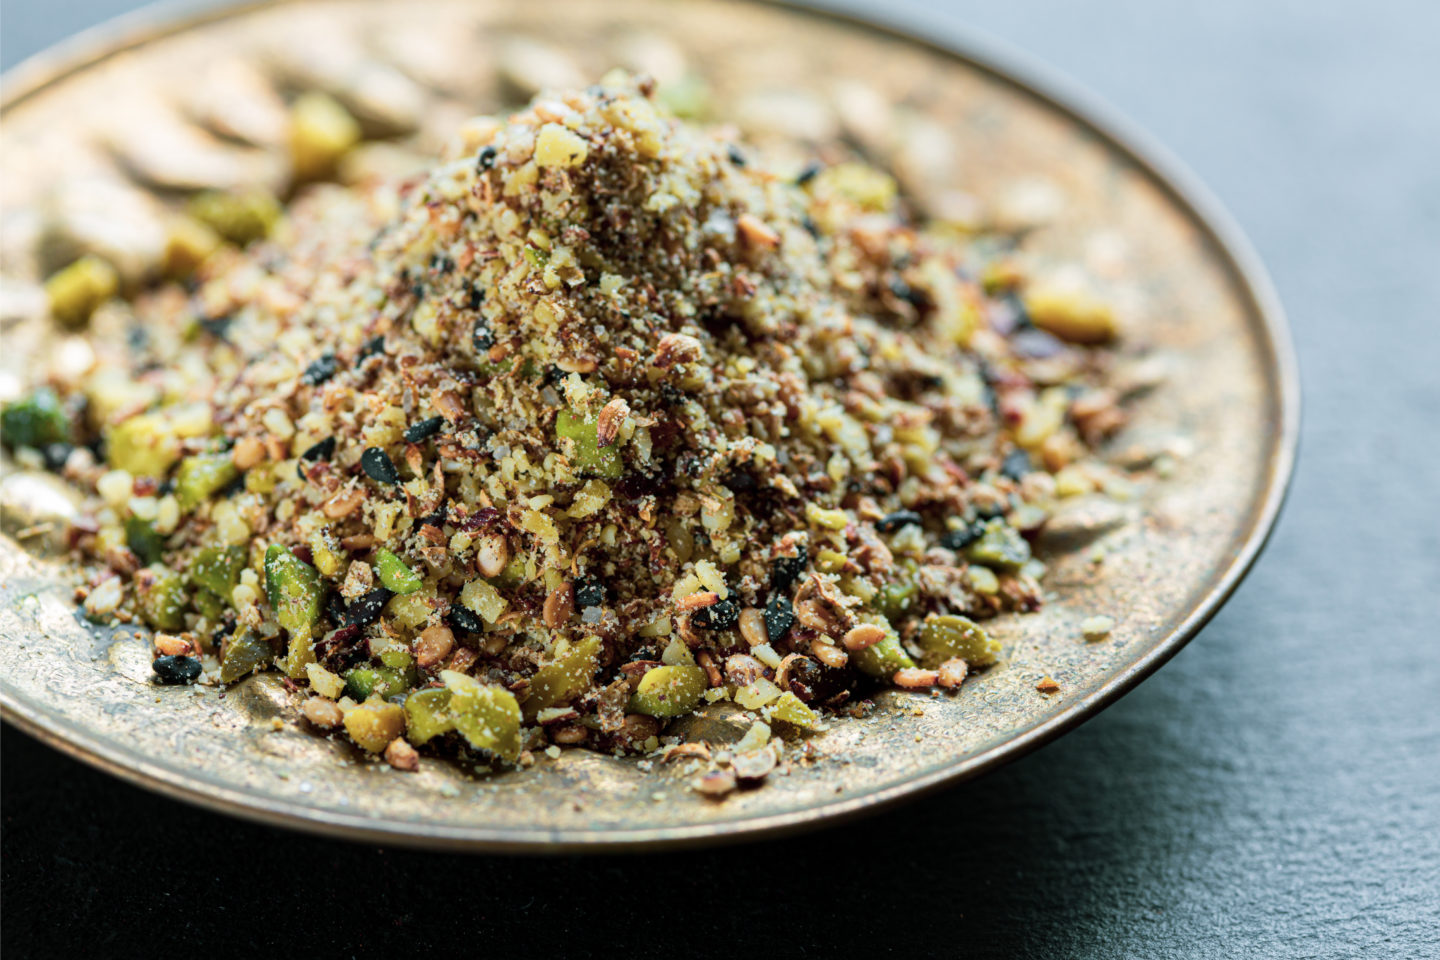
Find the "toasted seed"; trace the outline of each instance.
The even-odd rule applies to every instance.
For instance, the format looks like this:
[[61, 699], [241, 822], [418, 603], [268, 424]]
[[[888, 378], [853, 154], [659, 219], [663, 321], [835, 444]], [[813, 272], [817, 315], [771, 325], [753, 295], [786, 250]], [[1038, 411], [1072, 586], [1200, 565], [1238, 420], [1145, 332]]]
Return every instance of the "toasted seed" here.
[[937, 670], [939, 686], [952, 689], [960, 686], [968, 673], [968, 664], [962, 658], [953, 658], [943, 662]]
[[396, 738], [387, 747], [384, 752], [384, 759], [395, 769], [406, 772], [416, 772], [419, 768], [419, 754], [404, 738]]
[[484, 577], [495, 577], [501, 574], [509, 562], [510, 552], [507, 538], [499, 533], [483, 536], [476, 545], [476, 569]]
[[938, 681], [938, 671], [915, 668], [903, 668], [896, 671], [892, 678], [892, 682], [898, 687], [911, 689], [926, 688], [936, 685]]
[[615, 397], [610, 400], [601, 410], [598, 416], [596, 430], [596, 443], [598, 448], [605, 448], [610, 446], [615, 442], [621, 425], [631, 412], [629, 406], [623, 398]]
[[706, 773], [697, 778], [693, 784], [693, 789], [697, 792], [710, 797], [722, 797], [734, 791], [737, 787], [736, 776], [731, 770], [714, 770]]
[[767, 776], [776, 767], [776, 759], [774, 753], [769, 749], [759, 749], [736, 755], [732, 761], [732, 770], [738, 778], [748, 780], [759, 780]]
[[697, 611], [719, 602], [719, 595], [712, 591], [699, 591], [683, 597], [676, 602], [676, 610], [681, 613]]
[[810, 654], [822, 664], [833, 669], [838, 669], [845, 666], [848, 662], [848, 654], [841, 648], [823, 639], [815, 639], [810, 646]]
[[348, 516], [361, 506], [366, 498], [366, 491], [361, 487], [353, 487], [341, 491], [324, 503], [321, 508], [322, 512], [331, 519], [339, 519]]
[[237, 440], [231, 451], [232, 463], [240, 470], [244, 471], [252, 468], [265, 460], [265, 445], [259, 438], [246, 436]]
[[847, 650], [854, 651], [865, 649], [884, 640], [887, 635], [885, 629], [878, 624], [859, 624], [844, 635], [842, 642]]
[[339, 706], [330, 700], [318, 696], [307, 699], [301, 706], [301, 712], [309, 722], [318, 727], [325, 729], [332, 729], [339, 726], [343, 721], [343, 714]]
[[191, 651], [191, 644], [181, 637], [164, 633], [156, 633], [154, 637], [154, 646], [159, 653], [166, 656], [187, 656]]
[[759, 608], [747, 607], [739, 613], [739, 629], [742, 637], [751, 648], [771, 641], [767, 631], [764, 611]]
[[588, 730], [580, 724], [568, 724], [555, 727], [550, 730], [549, 734], [552, 741], [557, 744], [570, 745], [584, 743], [588, 736]]
[[574, 596], [573, 585], [567, 581], [560, 586], [550, 591], [543, 606], [543, 619], [546, 626], [553, 630], [563, 626], [574, 613]]
[[420, 633], [415, 644], [414, 651], [416, 664], [423, 668], [429, 668], [443, 661], [453, 648], [455, 643], [453, 631], [446, 626], [437, 624], [428, 627]]
[[754, 658], [745, 654], [733, 654], [725, 660], [725, 674], [727, 679], [739, 686], [746, 686], [765, 676], [766, 672], [764, 665]]

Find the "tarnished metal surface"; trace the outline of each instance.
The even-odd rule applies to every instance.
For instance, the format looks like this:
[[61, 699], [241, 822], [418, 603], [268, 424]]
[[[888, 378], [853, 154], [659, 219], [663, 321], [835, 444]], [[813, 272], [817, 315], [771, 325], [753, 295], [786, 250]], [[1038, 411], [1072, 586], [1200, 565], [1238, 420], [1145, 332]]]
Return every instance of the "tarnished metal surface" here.
[[[828, 137], [855, 116], [844, 100], [845, 80], [862, 77], [901, 128], [935, 148], [904, 153], [904, 142], [861, 144], [902, 166], [907, 189], [920, 203], [949, 204], [953, 186], [980, 198], [1018, 195], [1021, 213], [1050, 201], [1052, 220], [1025, 240], [1040, 255], [1123, 276], [1133, 328], [1169, 365], [1169, 378], [1137, 401], [1134, 425], [1112, 444], [1118, 458], [1166, 444], [1182, 453], [1168, 478], [1144, 480], [1125, 504], [1077, 503], [1053, 525], [1045, 611], [994, 624], [1007, 650], [1002, 666], [967, 681], [958, 697], [888, 693], [869, 719], [838, 721], [811, 740], [824, 756], [716, 803], [693, 793], [675, 769], [573, 750], [516, 772], [483, 773], [427, 758], [418, 775], [402, 775], [296, 723], [296, 705], [272, 675], [226, 691], [153, 686], [145, 640], [88, 627], [75, 614], [66, 569], [43, 554], [51, 536], [42, 522], [69, 510], [67, 498], [41, 478], [13, 472], [4, 479], [5, 534], [0, 540], [0, 701], [6, 719], [102, 768], [178, 797], [253, 818], [355, 837], [456, 848], [541, 849], [661, 845], [796, 827], [839, 817], [989, 769], [1046, 741], [1112, 701], [1175, 652], [1219, 606], [1252, 562], [1277, 513], [1292, 464], [1298, 415], [1296, 376], [1283, 320], [1254, 258], [1204, 200], [1087, 113], [1083, 116], [971, 43], [955, 54], [876, 28], [773, 6], [700, 0], [533, 1], [518, 7], [498, 0], [296, 0], [204, 16], [111, 39], [109, 47], [23, 68], [6, 87], [0, 182], [7, 272], [25, 273], [24, 240], [40, 221], [40, 197], [79, 176], [147, 183], [265, 169], [263, 143], [239, 149], [232, 138], [207, 141], [184, 165], [151, 162], [115, 146], [159, 121], [184, 123], [204, 113], [176, 101], [217, 60], [281, 74], [306, 64], [284, 45], [301, 37], [303, 49], [355, 51], [405, 80], [365, 86], [372, 124], [428, 144], [443, 136], [443, 118], [491, 109], [522, 93], [535, 58], [513, 62], [517, 42], [541, 38], [565, 58], [547, 68], [595, 78], [612, 65], [676, 52], [711, 82], [716, 113], [735, 116], [758, 137], [779, 118], [798, 117]], [[16, 370], [47, 341], [22, 321], [6, 329], [4, 367]], [[1103, 643], [1082, 642], [1078, 623], [1097, 612], [1114, 616], [1118, 627]], [[353, 73], [316, 55], [305, 83], [344, 85]], [[693, 722], [713, 744], [742, 732], [718, 710]], [[263, 111], [248, 119], [258, 141], [267, 127]], [[1055, 695], [1036, 692], [1043, 675], [1059, 682]]]

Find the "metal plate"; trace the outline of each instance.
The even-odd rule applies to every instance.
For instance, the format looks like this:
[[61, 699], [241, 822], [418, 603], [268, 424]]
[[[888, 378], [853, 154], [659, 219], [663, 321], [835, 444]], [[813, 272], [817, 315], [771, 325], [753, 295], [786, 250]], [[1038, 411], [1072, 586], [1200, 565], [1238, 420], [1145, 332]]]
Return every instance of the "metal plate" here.
[[[1051, 223], [1025, 239], [1033, 254], [1111, 275], [1136, 321], [1131, 330], [1173, 361], [1170, 379], [1136, 403], [1133, 426], [1113, 444], [1116, 451], [1169, 439], [1192, 451], [1165, 479], [1149, 473], [1112, 517], [1077, 509], [1063, 524], [1105, 548], [1103, 564], [1084, 551], [1051, 553], [1048, 604], [1040, 614], [996, 622], [1007, 652], [1002, 666], [967, 681], [958, 697], [886, 693], [872, 718], [838, 721], [812, 740], [825, 756], [720, 802], [703, 799], [674, 769], [577, 750], [522, 771], [484, 774], [427, 758], [419, 775], [401, 775], [295, 723], [296, 706], [272, 676], [253, 679], [227, 692], [152, 686], [145, 642], [90, 629], [75, 616], [64, 566], [23, 549], [10, 535], [40, 512], [64, 513], [65, 500], [33, 476], [13, 472], [5, 478], [6, 534], [0, 541], [0, 705], [5, 719], [86, 762], [173, 797], [264, 822], [360, 839], [457, 849], [522, 851], [656, 847], [755, 835], [828, 822], [981, 773], [1037, 747], [1096, 713], [1165, 662], [1212, 616], [1252, 564], [1277, 516], [1292, 468], [1299, 417], [1298, 378], [1280, 307], [1250, 248], [1188, 175], [1102, 108], [972, 38], [948, 36], [944, 46], [871, 24], [774, 5], [713, 0], [532, 0], [520, 6], [494, 0], [293, 0], [125, 22], [22, 66], [6, 79], [0, 193], [10, 244], [33, 220], [38, 197], [67, 178], [116, 168], [101, 131], [148, 117], [132, 104], [170, 99], [220, 55], [268, 65], [277, 41], [298, 37], [318, 51], [345, 40], [394, 54], [401, 39], [433, 43], [432, 74], [458, 49], [461, 69], [446, 95], [431, 93], [425, 116], [441, 116], [461, 99], [475, 113], [499, 106], [494, 60], [515, 36], [544, 38], [593, 78], [618, 61], [636, 26], [666, 37], [711, 81], [721, 115], [781, 88], [830, 104], [838, 82], [860, 77], [951, 150], [938, 174], [982, 199], [1027, 192], [1062, 200]], [[1083, 643], [1077, 624], [1096, 612], [1113, 615], [1119, 626], [1104, 643]], [[712, 742], [737, 737], [740, 726], [719, 712], [695, 722]], [[23, 368], [37, 343], [7, 330], [6, 367]], [[1042, 675], [1056, 679], [1061, 692], [1046, 696], [1034, 689]]]

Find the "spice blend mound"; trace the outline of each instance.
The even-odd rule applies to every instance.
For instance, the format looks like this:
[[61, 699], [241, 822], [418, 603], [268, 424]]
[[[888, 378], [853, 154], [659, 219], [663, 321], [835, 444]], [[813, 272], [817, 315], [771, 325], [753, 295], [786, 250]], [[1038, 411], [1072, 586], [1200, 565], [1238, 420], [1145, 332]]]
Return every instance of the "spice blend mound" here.
[[669, 720], [724, 699], [781, 728], [820, 729], [829, 711], [860, 709], [878, 686], [954, 689], [1001, 654], [983, 620], [1040, 606], [1043, 570], [1030, 546], [1058, 497], [1095, 486], [1085, 458], [1125, 420], [1110, 381], [1117, 328], [1108, 308], [1081, 295], [1034, 289], [1004, 258], [1004, 242], [909, 219], [892, 177], [859, 161], [779, 171], [727, 131], [681, 124], [657, 106], [645, 81], [616, 75], [585, 91], [543, 96], [510, 118], [470, 120], [449, 157], [409, 181], [309, 187], [260, 241], [209, 253], [191, 277], [100, 308], [90, 323], [101, 365], [73, 397], [42, 389], [5, 409], [5, 444], [31, 454], [86, 441], [105, 462], [69, 461], [65, 472], [93, 489], [90, 517], [71, 538], [97, 565], [84, 599], [92, 619], [141, 619], [156, 631], [156, 676], [165, 682], [230, 683], [275, 668], [309, 691], [302, 715], [411, 770], [421, 745], [517, 761], [539, 747], [656, 750]]

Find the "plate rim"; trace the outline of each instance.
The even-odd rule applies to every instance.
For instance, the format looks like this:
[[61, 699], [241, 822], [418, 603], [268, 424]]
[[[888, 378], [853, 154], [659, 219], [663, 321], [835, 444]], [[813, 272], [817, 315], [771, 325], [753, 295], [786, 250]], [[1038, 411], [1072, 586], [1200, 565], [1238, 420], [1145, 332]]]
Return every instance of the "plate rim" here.
[[[1253, 317], [1266, 362], [1263, 371], [1278, 406], [1278, 422], [1272, 426], [1264, 492], [1239, 549], [1192, 610], [1164, 640], [1094, 690], [1041, 721], [973, 755], [862, 794], [791, 811], [702, 824], [615, 829], [513, 830], [367, 818], [266, 798], [164, 767], [139, 756], [117, 759], [81, 726], [55, 717], [0, 686], [0, 719], [67, 755], [129, 783], [189, 804], [262, 824], [357, 841], [451, 851], [499, 853], [597, 853], [681, 848], [772, 837], [832, 825], [952, 786], [1019, 759], [1094, 717], [1164, 665], [1204, 628], [1244, 580], [1273, 534], [1293, 479], [1300, 437], [1301, 391], [1297, 356], [1283, 306], [1257, 251], [1219, 200], [1168, 148], [1080, 83], [996, 37], [943, 15], [911, 8], [864, 12], [850, 0], [744, 0], [749, 3], [858, 28], [960, 62], [1044, 104], [1085, 129], [1137, 169], [1207, 237]], [[111, 57], [199, 26], [291, 3], [297, 0], [161, 0], [91, 27], [34, 54], [0, 75], [0, 116], [54, 84]]]

